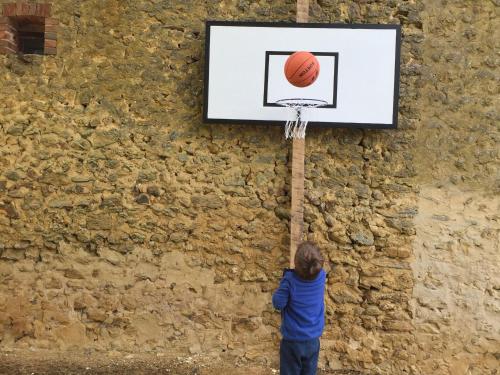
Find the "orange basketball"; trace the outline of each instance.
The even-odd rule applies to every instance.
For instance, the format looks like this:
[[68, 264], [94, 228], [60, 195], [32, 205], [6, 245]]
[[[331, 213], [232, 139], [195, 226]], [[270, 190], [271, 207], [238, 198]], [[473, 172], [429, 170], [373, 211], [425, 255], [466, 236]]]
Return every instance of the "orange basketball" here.
[[290, 55], [285, 64], [284, 71], [287, 80], [293, 85], [299, 87], [306, 87], [314, 83], [318, 76], [319, 76], [320, 68], [319, 62], [315, 56], [309, 52], [303, 51], [298, 51]]

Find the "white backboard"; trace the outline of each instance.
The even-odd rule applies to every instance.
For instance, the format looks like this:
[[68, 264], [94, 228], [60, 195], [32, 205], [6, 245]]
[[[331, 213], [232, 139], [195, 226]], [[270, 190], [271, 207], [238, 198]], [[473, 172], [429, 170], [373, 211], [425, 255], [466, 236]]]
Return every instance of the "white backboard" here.
[[[206, 27], [204, 121], [211, 123], [244, 123], [281, 124], [292, 115], [289, 109], [275, 105], [276, 100], [294, 98], [319, 99], [328, 102], [324, 107], [306, 110], [303, 115], [311, 124], [336, 127], [395, 128], [397, 124], [399, 81], [400, 25], [308, 24], [259, 23], [208, 21]], [[288, 83], [283, 72], [286, 59], [295, 51], [309, 51], [318, 58], [320, 65], [320, 76], [310, 87], [298, 88]]]

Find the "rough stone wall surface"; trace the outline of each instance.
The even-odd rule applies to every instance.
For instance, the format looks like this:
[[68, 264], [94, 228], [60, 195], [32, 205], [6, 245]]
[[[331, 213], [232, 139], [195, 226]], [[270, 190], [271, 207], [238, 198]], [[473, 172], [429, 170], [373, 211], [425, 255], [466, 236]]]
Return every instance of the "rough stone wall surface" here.
[[500, 34], [498, 27], [499, 3], [494, 1], [428, 1], [424, 2], [422, 15], [425, 37], [423, 45], [422, 92], [420, 99], [421, 120], [415, 156], [417, 179], [420, 185], [418, 214], [415, 221], [417, 235], [414, 244], [414, 321], [418, 352], [417, 362], [419, 373], [463, 375], [468, 374], [497, 374], [500, 368], [500, 247], [499, 236], [500, 230], [499, 119], [499, 61], [498, 57]]
[[416, 219], [417, 238], [414, 245], [415, 261], [412, 266], [415, 274], [414, 298], [416, 335], [418, 343], [418, 358], [417, 363], [421, 373], [452, 374], [494, 374], [499, 368], [498, 354], [500, 346], [500, 300], [498, 268], [499, 264], [500, 200], [474, 191], [465, 191], [455, 188], [423, 187], [420, 194], [419, 213]]
[[[0, 56], [0, 346], [4, 348], [32, 348], [175, 352], [227, 357], [242, 361], [269, 363], [277, 358], [279, 316], [270, 305], [270, 295], [288, 262], [289, 182], [289, 145], [283, 140], [282, 129], [272, 127], [205, 125], [201, 122], [203, 75], [204, 20], [295, 21], [295, 1], [62, 1], [53, 2], [53, 14], [60, 22], [57, 57]], [[454, 36], [456, 45], [448, 46], [446, 35], [435, 31], [442, 16], [449, 31], [455, 24], [451, 19], [463, 10], [462, 2], [448, 2], [452, 15], [429, 1], [311, 1], [310, 22], [387, 22], [403, 24], [401, 76], [400, 127], [394, 131], [335, 130], [310, 129], [306, 142], [306, 196], [305, 217], [307, 237], [318, 242], [328, 259], [327, 314], [321, 364], [332, 369], [353, 368], [381, 374], [426, 373], [437, 368], [437, 353], [422, 354], [438, 341], [452, 358], [460, 345], [459, 330], [443, 324], [446, 317], [419, 302], [427, 292], [419, 276], [435, 250], [423, 247], [428, 231], [416, 236], [416, 229], [435, 219], [419, 185], [433, 183], [444, 176], [428, 174], [423, 151], [446, 171], [454, 149], [437, 147], [448, 141], [447, 121], [454, 121], [454, 144], [469, 145], [458, 108], [428, 98], [460, 99], [446, 94], [446, 83], [454, 82], [447, 72], [448, 57], [432, 57], [431, 51], [453, 53], [464, 47], [460, 34]], [[494, 185], [495, 155], [494, 103], [490, 101], [480, 112], [489, 128], [488, 153], [483, 155], [484, 143], [467, 148], [469, 157], [488, 159], [481, 167], [482, 182]], [[487, 358], [486, 370], [492, 368], [497, 337], [471, 327], [472, 349], [490, 345], [474, 359]], [[480, 287], [490, 291], [480, 321], [495, 327], [498, 286], [483, 277]], [[486, 16], [499, 8], [486, 0], [469, 12], [478, 29], [487, 27]], [[495, 232], [493, 228], [474, 260], [488, 255], [495, 262]], [[469, 53], [492, 58], [479, 78], [487, 81], [497, 65], [492, 48]], [[451, 280], [441, 283], [443, 295], [452, 289], [468, 303], [468, 294]], [[431, 338], [423, 328], [434, 313], [438, 322]], [[488, 100], [473, 72], [468, 77], [484, 101]], [[470, 172], [455, 180], [460, 184], [478, 170], [465, 159]], [[485, 135], [472, 119], [467, 123], [479, 138]], [[435, 276], [446, 280], [450, 275], [441, 269]], [[468, 254], [456, 253], [452, 260], [457, 262]], [[486, 223], [494, 228], [494, 218]]]

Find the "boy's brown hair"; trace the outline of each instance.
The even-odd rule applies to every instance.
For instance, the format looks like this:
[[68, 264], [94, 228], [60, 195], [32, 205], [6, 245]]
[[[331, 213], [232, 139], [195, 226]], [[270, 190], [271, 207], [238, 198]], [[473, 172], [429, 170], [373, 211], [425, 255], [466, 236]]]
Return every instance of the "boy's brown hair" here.
[[310, 280], [314, 280], [322, 268], [324, 263], [324, 260], [317, 245], [313, 242], [307, 241], [300, 244], [297, 249], [294, 260], [295, 266], [295, 271], [301, 279]]

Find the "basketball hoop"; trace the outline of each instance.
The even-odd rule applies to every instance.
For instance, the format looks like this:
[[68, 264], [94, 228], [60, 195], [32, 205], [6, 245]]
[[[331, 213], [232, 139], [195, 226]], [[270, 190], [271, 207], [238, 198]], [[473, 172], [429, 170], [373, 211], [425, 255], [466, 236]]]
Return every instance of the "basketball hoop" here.
[[283, 99], [276, 101], [276, 104], [284, 107], [291, 108], [295, 113], [295, 119], [287, 120], [285, 127], [285, 139], [304, 139], [308, 121], [302, 119], [303, 110], [310, 108], [315, 108], [323, 106], [329, 104], [326, 101], [317, 99], [293, 98], [288, 99]]

